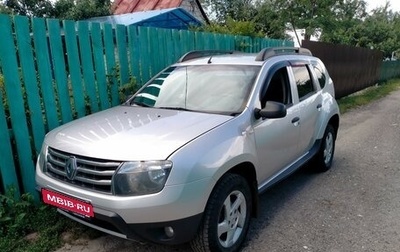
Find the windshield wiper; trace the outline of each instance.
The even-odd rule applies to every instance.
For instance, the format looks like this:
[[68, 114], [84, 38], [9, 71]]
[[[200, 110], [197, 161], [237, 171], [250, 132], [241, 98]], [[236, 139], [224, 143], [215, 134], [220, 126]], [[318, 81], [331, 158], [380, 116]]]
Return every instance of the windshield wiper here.
[[178, 107], [169, 107], [166, 106], [162, 107], [157, 107], [155, 108], [164, 109], [176, 110], [183, 111], [193, 111], [195, 110], [186, 109], [188, 108]]

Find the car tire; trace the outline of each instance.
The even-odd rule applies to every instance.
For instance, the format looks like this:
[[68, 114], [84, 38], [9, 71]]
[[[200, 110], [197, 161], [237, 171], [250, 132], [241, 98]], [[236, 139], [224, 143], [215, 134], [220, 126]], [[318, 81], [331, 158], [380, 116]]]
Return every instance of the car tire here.
[[222, 177], [215, 187], [208, 201], [204, 214], [203, 220], [197, 234], [191, 243], [192, 251], [203, 252], [212, 252], [216, 251], [227, 252], [231, 252], [238, 251], [242, 245], [248, 231], [252, 208], [252, 194], [248, 182], [240, 175], [228, 173]]
[[320, 148], [317, 154], [314, 159], [313, 169], [318, 172], [323, 172], [328, 171], [331, 167], [335, 149], [336, 132], [332, 125], [327, 125], [321, 144]]

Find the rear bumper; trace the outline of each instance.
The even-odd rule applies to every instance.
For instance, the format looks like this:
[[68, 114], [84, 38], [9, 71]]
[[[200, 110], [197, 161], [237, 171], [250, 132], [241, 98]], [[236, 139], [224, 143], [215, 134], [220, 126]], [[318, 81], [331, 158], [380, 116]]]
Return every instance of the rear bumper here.
[[[202, 214], [200, 214], [190, 217], [178, 220], [165, 222], [153, 223], [127, 224], [118, 214], [106, 211], [96, 212], [94, 218], [90, 219], [86, 218], [58, 209], [59, 212], [69, 218], [90, 227], [112, 235], [131, 240], [139, 240], [150, 241], [155, 243], [172, 245], [185, 243], [192, 240], [197, 231], [197, 228], [200, 224], [202, 218]], [[173, 235], [166, 233], [166, 228], [169, 230], [173, 229]]]

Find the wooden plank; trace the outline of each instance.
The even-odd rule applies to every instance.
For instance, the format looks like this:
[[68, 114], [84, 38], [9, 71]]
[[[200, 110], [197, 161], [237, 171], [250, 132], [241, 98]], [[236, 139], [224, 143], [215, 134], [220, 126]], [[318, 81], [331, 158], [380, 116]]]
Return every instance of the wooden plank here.
[[231, 35], [229, 35], [230, 47], [231, 50], [235, 50], [235, 36]]
[[241, 44], [240, 37], [236, 35], [235, 36], [235, 50], [240, 51], [241, 51]]
[[60, 108], [62, 123], [66, 123], [72, 120], [72, 112], [69, 92], [68, 85], [64, 55], [64, 51], [61, 38], [61, 32], [59, 20], [52, 19], [48, 19], [47, 22], [48, 27], [49, 41], [51, 52], [51, 57], [53, 61], [53, 65], [55, 81], [57, 89], [58, 100]]
[[216, 46], [214, 39], [214, 35], [213, 33], [209, 33], [208, 35], [208, 39], [209, 47], [212, 49], [217, 49]]
[[[8, 64], [1, 64], [5, 82], [5, 87], [10, 113], [13, 132], [16, 143], [17, 150], [19, 154], [18, 158], [23, 186], [25, 192], [29, 192], [35, 195], [35, 180], [34, 182], [35, 172], [34, 163], [32, 157], [32, 152], [24, 105], [22, 91], [22, 87], [20, 82], [16, 50], [10, 17], [4, 15], [0, 15], [0, 29], [2, 33], [2, 37], [0, 40], [0, 61]], [[2, 167], [2, 169], [9, 169], [12, 167]]]
[[189, 46], [188, 50], [190, 51], [195, 50], [195, 41], [194, 43], [195, 39], [194, 34], [192, 31], [187, 31], [189, 42], [188, 46]]
[[60, 125], [57, 110], [57, 106], [55, 98], [54, 91], [52, 73], [52, 67], [50, 61], [48, 42], [48, 38], [46, 29], [45, 24], [45, 20], [41, 18], [33, 18], [32, 21], [32, 26], [36, 59], [40, 82], [40, 86], [45, 110], [47, 125], [47, 130], [51, 130]]
[[[4, 186], [3, 191], [10, 186], [14, 185], [17, 190], [18, 195], [19, 193], [18, 181], [17, 177], [13, 157], [12, 148], [10, 142], [11, 141], [8, 128], [2, 100], [3, 100], [2, 92], [0, 90], [0, 140], [1, 138], [0, 145], [0, 151], [1, 155], [0, 162], [0, 178], [2, 179], [1, 184]], [[0, 188], [0, 192], [3, 190]]]
[[135, 79], [136, 81], [136, 85], [138, 86], [142, 86], [143, 82], [141, 75], [140, 56], [140, 51], [138, 46], [139, 44], [139, 36], [137, 26], [132, 25], [128, 27], [128, 43], [130, 54], [130, 71]]
[[216, 48], [219, 50], [224, 50], [224, 38], [222, 34], [213, 34], [215, 45], [216, 43]]
[[150, 66], [151, 71], [150, 73], [150, 77], [152, 77], [158, 73], [162, 67], [161, 65], [158, 46], [159, 42], [158, 41], [158, 29], [156, 28], [151, 28], [153, 27], [149, 28], [149, 44], [150, 46], [149, 51], [149, 55], [150, 55], [149, 59], [151, 59]]
[[260, 49], [261, 51], [264, 47], [264, 43], [265, 39], [260, 39]]
[[90, 41], [89, 22], [78, 22], [78, 36], [80, 53], [84, 83], [85, 83], [85, 93], [89, 100], [90, 108], [91, 113], [99, 111], [99, 107], [97, 97], [97, 91], [95, 85], [94, 69], [93, 65], [92, 54], [92, 50]]
[[186, 53], [190, 51], [189, 45], [190, 41], [189, 42], [188, 32], [184, 30], [180, 30], [180, 44], [182, 52], [182, 54]]
[[165, 29], [166, 43], [166, 51], [171, 53], [167, 53], [167, 65], [173, 64], [174, 63], [179, 59], [180, 55], [176, 55], [176, 51], [175, 53], [172, 37], [172, 29]]
[[120, 103], [119, 101], [118, 88], [118, 81], [116, 77], [116, 66], [114, 38], [113, 30], [111, 24], [102, 24], [103, 32], [103, 37], [105, 49], [107, 72], [108, 83], [109, 89], [108, 87], [109, 96], [111, 99], [111, 105], [114, 106]]
[[254, 53], [258, 53], [261, 49], [261, 42], [262, 38], [253, 38], [253, 46], [252, 44], [253, 51]]
[[250, 37], [244, 37], [246, 47], [245, 52], [250, 53], [251, 53], [252, 47], [251, 49], [252, 42]]
[[211, 49], [209, 37], [210, 35], [210, 33], [203, 33], [204, 37], [203, 35], [204, 46], [206, 50], [207, 50]]
[[181, 57], [183, 56], [183, 51], [181, 47], [180, 33], [181, 32], [177, 30], [173, 30], [171, 36], [172, 34], [172, 38], [174, 46], [174, 51], [177, 58], [177, 60]]
[[92, 45], [96, 79], [98, 94], [99, 92], [100, 108], [103, 110], [109, 108], [110, 104], [108, 100], [107, 89], [105, 65], [104, 48], [101, 31], [99, 23], [91, 23], [91, 38]]
[[79, 53], [77, 42], [77, 37], [75, 27], [75, 22], [71, 21], [63, 21], [64, 34], [65, 38], [66, 51], [68, 63], [68, 67], [73, 97], [74, 110], [78, 118], [82, 117], [86, 114], [85, 111], [85, 100], [83, 84], [82, 80]]
[[138, 27], [139, 38], [140, 42], [139, 49], [140, 47], [141, 57], [140, 61], [142, 72], [142, 77], [144, 82], [146, 82], [150, 79], [151, 73], [150, 63], [149, 61], [150, 57], [149, 40], [148, 34], [149, 28], [147, 27]]
[[198, 50], [203, 50], [204, 48], [204, 44], [202, 42], [202, 33], [198, 32], [194, 32], [195, 42], [195, 49]]
[[261, 43], [261, 48], [263, 49], [267, 47], [267, 42], [266, 41], [268, 40], [263, 39]]
[[221, 34], [220, 36], [219, 34], [219, 38], [221, 41], [221, 46], [222, 50], [229, 50], [228, 38], [226, 34]]
[[[159, 57], [158, 61], [160, 64], [158, 65], [158, 69], [155, 74], [156, 74], [166, 67], [168, 66], [167, 54], [170, 52], [167, 49], [166, 42], [167, 44], [166, 37], [166, 29], [157, 29], [157, 35], [158, 47]], [[153, 54], [157, 52], [158, 51], [153, 51]]]
[[208, 50], [213, 49], [211, 43], [210, 44], [210, 39], [211, 33], [207, 33], [209, 32], [205, 33], [204, 34], [204, 42], [203, 42], [205, 45], [206, 50]]
[[213, 34], [214, 42], [215, 40], [216, 48], [219, 50], [224, 50], [224, 39], [222, 35], [220, 34]]
[[228, 50], [232, 50], [234, 49], [233, 44], [233, 40], [230, 35], [226, 35], [224, 36], [226, 40], [226, 49]]
[[127, 35], [126, 26], [122, 25], [117, 25], [116, 28], [116, 37], [118, 53], [118, 63], [120, 74], [120, 85], [123, 85], [129, 82], [129, 67], [127, 49]]
[[21, 66], [23, 81], [25, 86], [28, 106], [29, 110], [31, 126], [35, 149], [37, 154], [40, 152], [45, 133], [44, 121], [37, 80], [35, 77], [37, 76], [32, 49], [32, 41], [30, 33], [29, 21], [28, 18], [21, 16], [15, 16], [14, 19], [19, 58]]

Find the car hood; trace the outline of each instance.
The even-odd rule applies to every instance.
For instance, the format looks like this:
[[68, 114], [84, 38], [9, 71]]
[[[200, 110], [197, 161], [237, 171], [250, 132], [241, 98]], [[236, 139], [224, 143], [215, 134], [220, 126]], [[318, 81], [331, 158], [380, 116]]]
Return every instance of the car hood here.
[[171, 110], [138, 107], [122, 106], [118, 106], [74, 121], [66, 124], [53, 130], [46, 136], [45, 143], [50, 147], [73, 154], [103, 159], [124, 161], [135, 160], [164, 160], [172, 153], [183, 145], [202, 134], [232, 118], [231, 116]]

